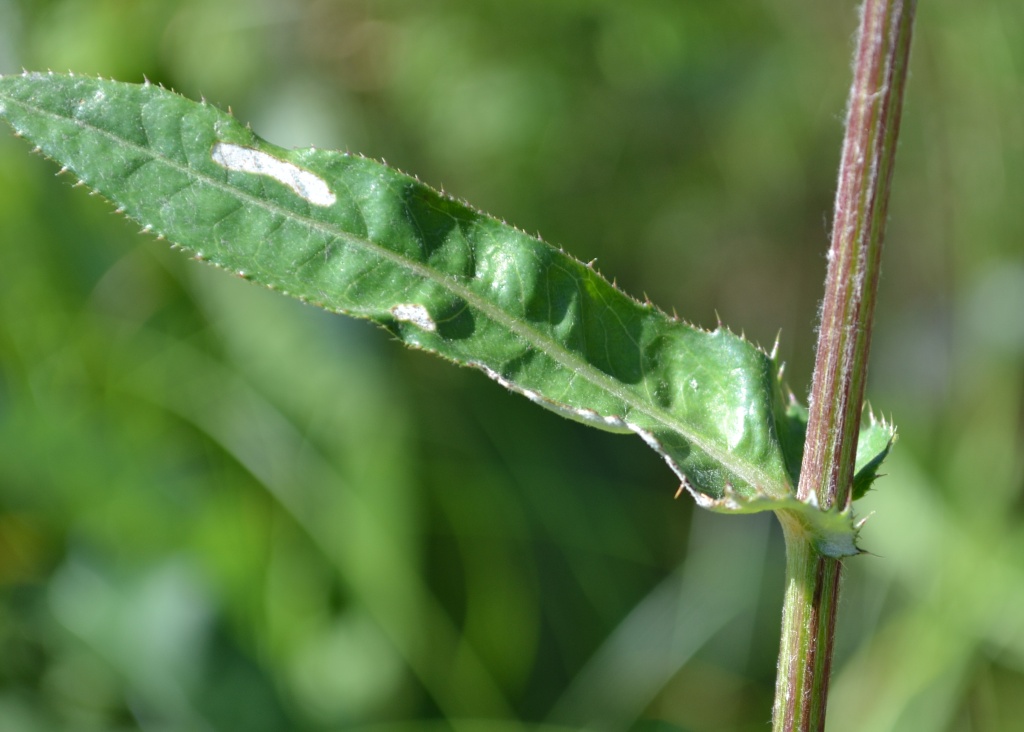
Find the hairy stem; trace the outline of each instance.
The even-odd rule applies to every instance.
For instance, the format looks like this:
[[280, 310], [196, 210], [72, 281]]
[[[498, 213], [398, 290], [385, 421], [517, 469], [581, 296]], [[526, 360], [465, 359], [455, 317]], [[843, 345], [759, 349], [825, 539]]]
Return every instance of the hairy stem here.
[[[798, 490], [800, 500], [816, 502], [823, 509], [848, 510], [862, 405], [889, 192], [902, 107], [916, 0], [865, 0], [862, 11], [835, 207], [832, 238], [811, 395], [807, 437]], [[774, 732], [823, 730], [842, 566], [841, 561], [822, 556], [813, 548], [795, 517], [779, 512], [787, 547], [787, 581], [774, 712]]]

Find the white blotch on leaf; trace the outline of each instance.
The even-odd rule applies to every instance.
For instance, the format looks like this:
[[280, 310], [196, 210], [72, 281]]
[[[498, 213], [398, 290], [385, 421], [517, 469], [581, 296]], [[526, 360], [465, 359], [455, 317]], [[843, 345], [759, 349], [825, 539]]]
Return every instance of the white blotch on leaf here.
[[394, 318], [398, 321], [410, 323], [428, 332], [436, 332], [437, 327], [429, 312], [424, 306], [417, 304], [399, 304], [392, 307], [390, 311]]
[[213, 161], [229, 170], [268, 176], [291, 188], [295, 193], [312, 204], [324, 207], [333, 205], [338, 200], [325, 181], [320, 177], [289, 162], [281, 160], [261, 151], [229, 143], [219, 142], [214, 145], [212, 152]]

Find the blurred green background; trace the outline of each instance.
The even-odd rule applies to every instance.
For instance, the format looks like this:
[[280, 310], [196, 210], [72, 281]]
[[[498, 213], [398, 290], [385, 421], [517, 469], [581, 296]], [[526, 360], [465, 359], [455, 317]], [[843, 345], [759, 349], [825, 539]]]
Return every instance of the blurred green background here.
[[[0, 133], [0, 730], [267, 732], [349, 730], [766, 730], [770, 713], [782, 589], [783, 545], [771, 516], [727, 518], [692, 509], [666, 466], [638, 439], [599, 433], [535, 408], [482, 376], [403, 349], [371, 325], [321, 313], [186, 259], [118, 217], [7, 133]], [[382, 159], [599, 265], [625, 288], [708, 328], [721, 320], [767, 346], [780, 328], [788, 378], [798, 395], [807, 393], [856, 15], [854, 2], [646, 0], [0, 0], [0, 72], [47, 68], [158, 82], [231, 109], [279, 145], [339, 147]], [[862, 502], [869, 551], [847, 565], [830, 711], [830, 731], [1019, 730], [1024, 711], [1024, 5], [1017, 0], [924, 0], [920, 4], [874, 341], [870, 399], [899, 425], [902, 437], [877, 490]]]

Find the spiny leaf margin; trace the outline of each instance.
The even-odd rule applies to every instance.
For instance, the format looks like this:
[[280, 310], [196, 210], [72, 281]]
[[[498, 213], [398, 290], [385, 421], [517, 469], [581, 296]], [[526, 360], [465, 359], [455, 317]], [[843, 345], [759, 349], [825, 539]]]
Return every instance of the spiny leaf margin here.
[[[623, 294], [591, 268], [552, 247], [386, 166], [356, 155], [315, 149], [286, 150], [265, 142], [228, 114], [150, 84], [134, 85], [88, 77], [28, 73], [0, 78], [0, 114], [23, 136], [150, 231], [220, 267], [329, 310], [374, 320], [407, 344], [481, 370], [509, 388], [558, 413], [609, 431], [637, 433], [662, 456], [702, 507], [725, 512], [781, 510], [797, 514], [828, 556], [856, 554], [856, 529], [850, 512], [823, 512], [794, 498], [806, 416], [782, 385], [774, 357], [723, 328], [705, 332]], [[886, 446], [864, 456], [871, 478], [892, 440], [874, 423], [867, 426], [861, 443]], [[310, 178], [329, 187], [327, 193], [313, 199], [301, 182]]]

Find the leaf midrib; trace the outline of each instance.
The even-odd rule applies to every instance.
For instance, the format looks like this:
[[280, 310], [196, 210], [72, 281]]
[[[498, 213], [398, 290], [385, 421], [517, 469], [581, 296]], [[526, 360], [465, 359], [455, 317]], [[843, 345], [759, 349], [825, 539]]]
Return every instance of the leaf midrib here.
[[331, 227], [324, 223], [239, 189], [139, 144], [82, 120], [43, 109], [19, 99], [0, 94], [1, 98], [37, 114], [53, 118], [105, 137], [180, 172], [188, 178], [221, 190], [241, 200], [294, 221], [308, 228], [363, 248], [447, 289], [510, 331], [532, 344], [559, 364], [613, 395], [632, 409], [678, 433], [754, 487], [760, 489], [763, 483], [776, 483], [750, 462], [736, 460], [734, 455], [705, 440], [686, 425], [674, 419], [672, 415], [641, 400], [617, 381], [562, 347], [558, 342], [503, 311], [451, 276], [437, 271], [379, 245], [374, 242]]

